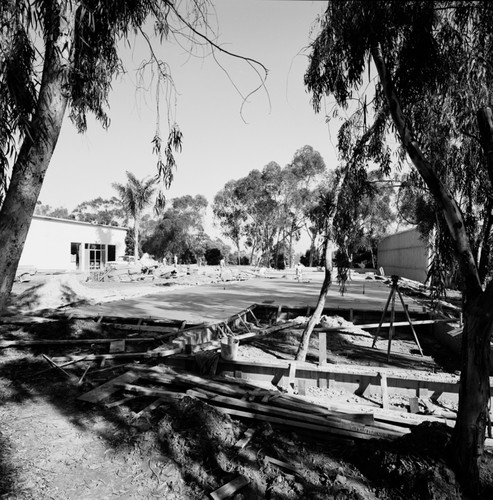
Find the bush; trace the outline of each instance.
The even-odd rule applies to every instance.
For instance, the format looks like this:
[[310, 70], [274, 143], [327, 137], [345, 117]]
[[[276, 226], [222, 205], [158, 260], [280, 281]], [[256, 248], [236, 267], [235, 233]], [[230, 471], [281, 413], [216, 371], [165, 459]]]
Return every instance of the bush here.
[[221, 252], [220, 249], [216, 248], [210, 248], [205, 251], [205, 259], [207, 264], [210, 265], [219, 265], [221, 260], [223, 257]]

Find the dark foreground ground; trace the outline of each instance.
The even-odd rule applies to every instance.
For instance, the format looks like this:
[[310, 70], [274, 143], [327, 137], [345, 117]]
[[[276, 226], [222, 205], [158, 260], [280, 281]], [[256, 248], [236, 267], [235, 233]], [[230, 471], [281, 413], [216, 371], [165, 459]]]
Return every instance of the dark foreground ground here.
[[[442, 424], [422, 424], [412, 433], [392, 442], [351, 440], [297, 432], [285, 428], [231, 418], [203, 402], [190, 397], [162, 404], [153, 410], [143, 411], [154, 399], [137, 396], [124, 402], [125, 394], [117, 392], [106, 404], [92, 405], [76, 398], [108, 378], [113, 369], [111, 361], [104, 366], [92, 364], [67, 367], [67, 374], [50, 368], [43, 354], [49, 357], [98, 352], [99, 346], [82, 348], [60, 347], [0, 350], [0, 498], [25, 499], [132, 499], [155, 498], [199, 500], [210, 497], [210, 493], [239, 475], [247, 476], [250, 482], [230, 497], [237, 499], [451, 499], [466, 498], [448, 463], [449, 430]], [[1, 339], [101, 337], [115, 335], [95, 321], [79, 320], [48, 323], [2, 324]], [[300, 334], [298, 330], [279, 333], [274, 337], [240, 350], [244, 359], [267, 357], [290, 359]], [[347, 344], [329, 341], [329, 361], [357, 364], [356, 348], [347, 356]], [[266, 297], [272, 301], [272, 279], [243, 281], [252, 298]], [[491, 454], [486, 452], [483, 465], [484, 499], [493, 498]], [[329, 399], [352, 402], [354, 395], [329, 391], [322, 395], [323, 404]], [[250, 427], [254, 434], [245, 449], [234, 446]], [[404, 352], [411, 347], [408, 339], [395, 339], [394, 352]], [[280, 467], [268, 461], [266, 457], [296, 464], [295, 470]], [[453, 357], [447, 357], [448, 366], [436, 368], [445, 372], [456, 368]], [[193, 288], [182, 288], [182, 303], [187, 304]], [[434, 343], [426, 346], [426, 355], [433, 355]], [[316, 356], [316, 344], [312, 342], [311, 355]], [[388, 293], [384, 288], [381, 294], [384, 301]], [[112, 311], [125, 307], [115, 304]], [[160, 301], [167, 306], [162, 294]]]

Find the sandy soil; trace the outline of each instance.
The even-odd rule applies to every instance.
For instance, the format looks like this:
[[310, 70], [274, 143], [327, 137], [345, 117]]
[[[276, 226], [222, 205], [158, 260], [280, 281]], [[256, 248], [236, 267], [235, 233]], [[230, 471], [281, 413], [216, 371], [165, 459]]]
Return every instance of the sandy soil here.
[[[454, 474], [447, 463], [448, 430], [440, 424], [419, 426], [412, 434], [393, 442], [377, 441], [359, 442], [307, 435], [229, 418], [203, 402], [188, 397], [175, 403], [166, 403], [151, 411], [143, 411], [153, 399], [138, 397], [122, 403], [123, 394], [114, 394], [107, 406], [79, 402], [76, 397], [126, 369], [107, 364], [81, 363], [66, 367], [67, 374], [50, 368], [43, 355], [51, 358], [64, 355], [102, 352], [102, 348], [95, 344], [90, 346], [17, 349], [0, 349], [0, 499], [138, 499], [157, 498], [194, 500], [209, 498], [210, 493], [239, 475], [247, 476], [251, 482], [230, 497], [236, 499], [448, 499], [464, 498]], [[22, 324], [4, 323], [0, 326], [0, 339], [73, 338], [115, 336], [110, 326], [87, 320], [58, 321]], [[344, 326], [347, 334], [328, 337], [329, 362], [358, 365], [370, 363], [360, 355], [372, 341], [371, 335], [336, 317], [325, 318], [325, 324]], [[301, 331], [294, 329], [280, 332], [264, 340], [240, 346], [239, 359], [271, 360], [292, 359]], [[424, 346], [426, 358], [403, 369], [441, 372], [445, 376], [457, 368], [451, 357], [445, 365], [436, 354], [436, 348], [431, 341]], [[51, 308], [67, 295], [78, 301], [82, 292], [69, 282], [64, 294], [57, 292], [57, 286], [43, 289], [40, 283], [37, 305], [40, 309]], [[337, 400], [359, 405], [358, 396], [342, 391], [312, 388], [306, 398], [324, 404]], [[86, 287], [99, 292], [92, 301], [123, 294], [121, 282], [114, 285], [110, 282]], [[411, 338], [394, 339], [392, 353], [413, 354], [416, 347]], [[492, 498], [491, 480], [492, 462], [490, 454], [485, 454], [484, 467], [485, 498]], [[266, 456], [296, 463], [301, 473], [283, 469], [268, 462]], [[234, 444], [248, 428], [255, 429], [251, 442], [239, 451]], [[318, 345], [315, 337], [311, 342], [308, 360], [316, 360]], [[132, 283], [133, 293], [144, 293], [148, 284]], [[393, 398], [392, 405], [406, 407], [406, 401]], [[16, 300], [15, 313], [21, 309], [21, 300]], [[152, 342], [134, 348], [156, 347]], [[454, 410], [453, 403], [444, 402], [448, 410]], [[374, 395], [374, 404], [378, 404], [378, 395]]]

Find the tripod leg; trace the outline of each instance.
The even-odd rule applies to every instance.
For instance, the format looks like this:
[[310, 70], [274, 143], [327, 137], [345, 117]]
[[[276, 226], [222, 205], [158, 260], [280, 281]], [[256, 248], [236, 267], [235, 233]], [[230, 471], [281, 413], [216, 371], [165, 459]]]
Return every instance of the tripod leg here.
[[372, 348], [375, 348], [377, 342], [381, 327], [388, 309], [389, 304], [394, 293], [394, 289], [393, 286], [390, 292], [385, 306], [383, 311], [379, 325], [375, 334], [374, 339], [372, 344]]
[[387, 361], [390, 361], [391, 344], [394, 333], [395, 311], [395, 293], [396, 287], [393, 287], [393, 292], [391, 306], [391, 315], [389, 331], [388, 347], [387, 356]]
[[421, 356], [424, 356], [422, 349], [419, 342], [418, 338], [411, 320], [407, 309], [404, 303], [404, 301], [401, 293], [399, 289], [397, 287], [397, 291], [406, 315], [407, 320], [409, 323], [413, 333], [415, 341], [418, 347]]

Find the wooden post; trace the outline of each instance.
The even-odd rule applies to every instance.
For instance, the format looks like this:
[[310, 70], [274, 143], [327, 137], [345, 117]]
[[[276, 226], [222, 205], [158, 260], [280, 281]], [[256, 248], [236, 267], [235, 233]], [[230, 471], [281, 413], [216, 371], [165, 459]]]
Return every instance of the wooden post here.
[[416, 414], [414, 413], [419, 413], [419, 401], [417, 397], [410, 397], [409, 399], [409, 403], [410, 413]]
[[327, 364], [327, 337], [326, 339], [327, 332], [325, 331], [320, 331], [318, 332], [319, 338], [319, 366], [323, 366]]
[[385, 374], [379, 373], [378, 376], [379, 377], [381, 386], [382, 404], [383, 409], [388, 409], [390, 405], [389, 404], [388, 389], [387, 382], [387, 378]]
[[306, 380], [304, 379], [299, 379], [298, 382], [298, 394], [303, 396], [306, 395]]
[[295, 374], [296, 376], [296, 361], [292, 361], [289, 365], [289, 371], [288, 380], [288, 384], [291, 385], [292, 388], [294, 388], [295, 381], [296, 379]]

